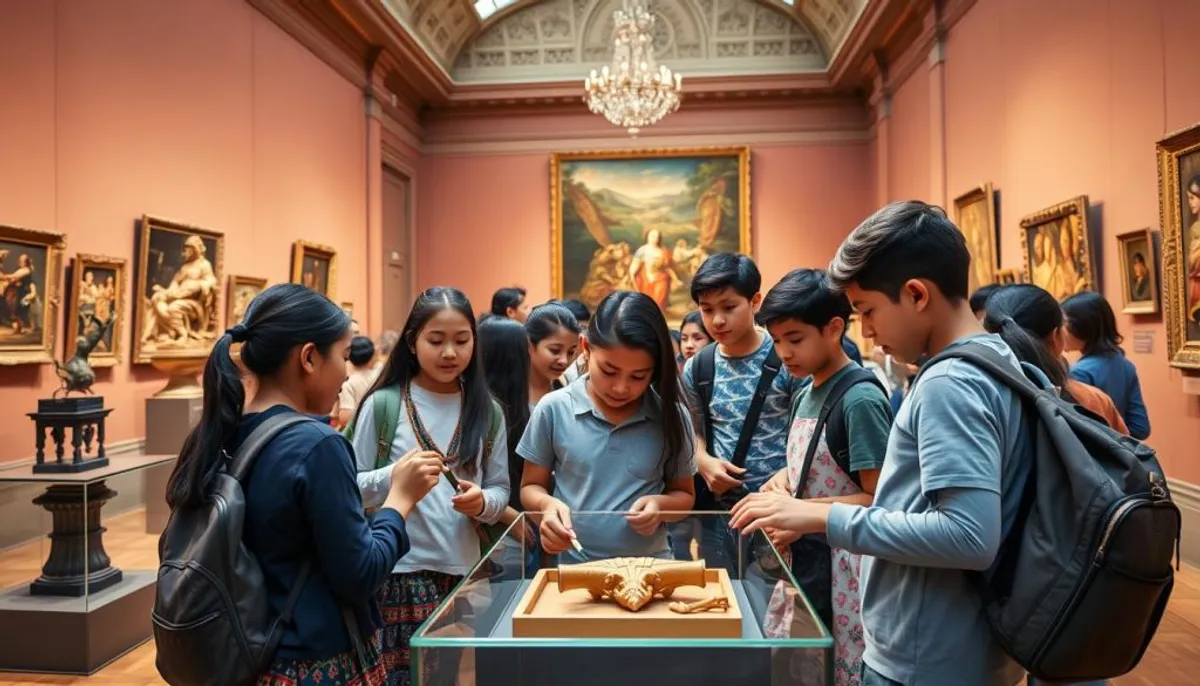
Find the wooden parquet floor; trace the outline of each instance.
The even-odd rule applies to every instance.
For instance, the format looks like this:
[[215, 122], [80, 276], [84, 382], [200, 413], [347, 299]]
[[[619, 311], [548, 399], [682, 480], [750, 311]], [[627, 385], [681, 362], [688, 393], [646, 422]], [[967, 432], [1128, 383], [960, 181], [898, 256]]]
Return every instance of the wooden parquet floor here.
[[[1172, 686], [1200, 682], [1200, 620], [1200, 570], [1186, 565], [1177, 575], [1170, 606], [1151, 646], [1139, 667], [1131, 674], [1113, 682], [1118, 686]], [[47, 675], [0, 672], [0, 686], [28, 686], [52, 684], [79, 686], [158, 686], [164, 683], [158, 676], [154, 664], [154, 644], [148, 641], [91, 676]], [[105, 546], [116, 566], [128, 569], [153, 569], [157, 567], [156, 537], [144, 534], [144, 512], [134, 511], [106, 520]], [[45, 551], [41, 541], [0, 551], [0, 589], [33, 579], [39, 573]]]

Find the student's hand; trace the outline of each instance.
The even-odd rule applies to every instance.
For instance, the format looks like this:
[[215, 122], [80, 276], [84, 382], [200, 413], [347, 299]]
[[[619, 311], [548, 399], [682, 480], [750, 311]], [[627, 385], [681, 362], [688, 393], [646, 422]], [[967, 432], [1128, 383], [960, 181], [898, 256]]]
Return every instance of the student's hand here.
[[441, 476], [443, 465], [441, 458], [436, 452], [412, 450], [401, 458], [392, 468], [388, 495], [382, 506], [396, 510], [405, 518], [422, 498], [436, 485]]
[[788, 470], [786, 467], [777, 472], [760, 488], [760, 492], [770, 493], [775, 492], [787, 495], [792, 495], [789, 485]]
[[654, 534], [659, 529], [661, 512], [656, 495], [641, 496], [634, 502], [626, 516], [627, 521], [632, 529], [643, 536], [648, 536]]
[[555, 498], [549, 498], [542, 513], [542, 520], [539, 528], [541, 536], [542, 547], [547, 554], [556, 555], [562, 553], [571, 547], [571, 540], [574, 536], [569, 508], [562, 501]]
[[715, 494], [720, 494], [742, 485], [742, 481], [736, 477], [744, 474], [746, 470], [735, 465], [728, 461], [709, 456], [699, 458], [698, 471], [708, 487]]
[[777, 529], [768, 527], [763, 530], [766, 536], [776, 550], [782, 553], [788, 550], [790, 545], [801, 538], [801, 534], [785, 529]]
[[745, 535], [764, 529], [772, 529], [794, 533], [798, 536], [811, 533], [823, 533], [826, 528], [827, 517], [830, 505], [823, 503], [814, 503], [777, 493], [764, 493], [758, 492], [745, 497], [732, 508], [730, 526]]
[[451, 498], [452, 505], [455, 510], [470, 517], [478, 517], [482, 515], [485, 508], [484, 494], [480, 486], [470, 481], [459, 479], [459, 493]]

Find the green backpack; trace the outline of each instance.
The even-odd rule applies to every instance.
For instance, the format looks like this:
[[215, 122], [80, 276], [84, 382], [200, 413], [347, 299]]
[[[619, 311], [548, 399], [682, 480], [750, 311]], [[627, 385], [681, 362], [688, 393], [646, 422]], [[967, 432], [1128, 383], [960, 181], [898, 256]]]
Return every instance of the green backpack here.
[[[372, 395], [374, 404], [373, 411], [376, 436], [375, 470], [389, 465], [392, 445], [398, 426], [402, 400], [401, 391], [396, 385], [377, 389]], [[475, 521], [476, 529], [480, 542], [481, 554], [486, 555], [488, 551], [503, 535], [506, 525], [500, 524], [487, 524]], [[484, 441], [480, 468], [482, 472], [482, 462], [490, 456], [503, 419], [503, 414], [499, 405], [493, 399], [490, 425]], [[353, 441], [357, 414], [344, 429], [343, 434], [347, 440]]]

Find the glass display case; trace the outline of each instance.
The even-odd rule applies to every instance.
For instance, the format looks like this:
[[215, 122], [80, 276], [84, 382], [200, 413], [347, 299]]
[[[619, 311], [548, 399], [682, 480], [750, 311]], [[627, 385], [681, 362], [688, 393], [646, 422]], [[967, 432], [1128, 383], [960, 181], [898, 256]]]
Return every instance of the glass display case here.
[[[537, 528], [522, 514], [411, 639], [413, 680], [418, 686], [548, 686], [552, 684], [609, 686], [808, 685], [832, 684], [833, 639], [798, 586], [787, 562], [760, 532], [741, 539], [728, 528], [728, 512], [692, 513], [709, 530], [720, 526], [738, 543], [735, 561], [703, 561], [694, 545], [689, 560], [672, 558], [663, 527], [652, 537], [616, 536], [631, 549], [590, 550], [588, 532], [631, 532], [624, 512], [574, 512], [571, 519], [582, 550], [551, 559], [521, 541]], [[615, 599], [634, 582], [650, 592], [667, 589], [668, 598], [637, 599], [638, 610], [627, 609], [629, 597]]]

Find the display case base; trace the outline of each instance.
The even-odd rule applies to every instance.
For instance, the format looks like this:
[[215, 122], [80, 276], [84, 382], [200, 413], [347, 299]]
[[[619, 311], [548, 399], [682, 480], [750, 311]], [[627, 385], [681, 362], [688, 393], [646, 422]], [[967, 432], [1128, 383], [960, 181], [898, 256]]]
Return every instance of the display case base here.
[[151, 637], [150, 613], [155, 597], [156, 575], [152, 572], [126, 572], [121, 583], [83, 597], [31, 596], [27, 582], [0, 592], [0, 660], [0, 671], [82, 674], [90, 675]]

